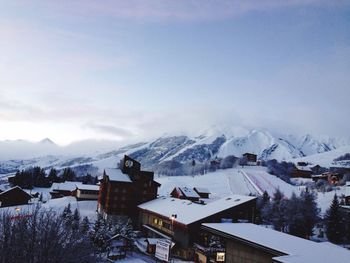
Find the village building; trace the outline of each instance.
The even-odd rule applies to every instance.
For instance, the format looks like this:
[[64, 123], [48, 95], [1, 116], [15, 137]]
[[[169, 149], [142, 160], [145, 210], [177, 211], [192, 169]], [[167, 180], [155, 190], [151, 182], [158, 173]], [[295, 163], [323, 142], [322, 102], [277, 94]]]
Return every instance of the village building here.
[[74, 190], [75, 194], [74, 195], [76, 196], [77, 200], [98, 200], [99, 191], [99, 187], [100, 186], [96, 185], [80, 184], [82, 185], [77, 185], [75, 192]]
[[341, 174], [334, 172], [325, 172], [319, 175], [311, 175], [312, 180], [316, 182], [320, 180], [323, 180], [328, 182], [329, 184], [334, 185], [338, 185], [342, 177]]
[[[221, 223], [217, 224], [210, 223], [202, 225], [202, 244], [201, 249], [196, 248], [196, 253], [195, 262], [207, 263], [208, 262], [216, 262], [235, 263], [239, 262], [260, 263], [283, 263], [330, 262], [345, 263], [349, 262], [350, 256], [350, 251], [335, 245], [327, 242], [319, 243], [297, 237], [260, 226], [248, 223]], [[214, 244], [211, 250], [209, 243]]]
[[155, 238], [165, 238], [171, 240], [174, 244], [171, 254], [186, 260], [193, 260], [194, 256], [194, 250], [193, 245], [199, 238], [200, 229], [202, 223], [219, 222], [228, 220], [235, 222], [242, 220], [253, 222], [255, 217], [256, 197], [236, 195], [232, 195], [225, 198], [210, 200], [203, 202], [194, 202], [187, 200], [170, 197], [161, 197], [138, 206], [139, 210], [139, 225], [146, 237]]
[[311, 168], [308, 166], [300, 165], [296, 165], [296, 166], [291, 173], [291, 176], [294, 178], [311, 178], [312, 172]]
[[141, 164], [128, 156], [124, 156], [124, 158], [120, 164], [121, 169], [113, 168], [105, 169], [103, 176], [100, 182], [100, 185], [98, 201], [98, 211], [102, 214], [104, 218], [111, 217], [130, 218], [134, 221], [136, 221], [138, 213], [137, 212], [137, 205], [155, 199], [157, 195], [158, 188], [160, 184], [152, 179], [154, 178], [154, 172], [142, 171], [141, 168]]
[[197, 201], [200, 199], [200, 195], [193, 189], [186, 187], [175, 187], [171, 193], [170, 192], [170, 196], [176, 198], [189, 200], [193, 201]]
[[14, 187], [4, 191], [0, 192], [0, 207], [4, 207], [21, 205], [28, 204], [28, 203], [33, 197], [18, 186]]
[[246, 160], [248, 165], [256, 165], [257, 163], [257, 155], [252, 153], [244, 153], [243, 156]]
[[209, 197], [210, 191], [206, 188], [198, 187], [194, 187], [193, 189], [200, 197], [201, 198], [208, 199]]
[[65, 181], [67, 182], [58, 183], [54, 183], [52, 184], [50, 194], [52, 199], [59, 198], [67, 196], [74, 196], [74, 193], [73, 193], [76, 189], [78, 185], [82, 185], [82, 183], [81, 182]]

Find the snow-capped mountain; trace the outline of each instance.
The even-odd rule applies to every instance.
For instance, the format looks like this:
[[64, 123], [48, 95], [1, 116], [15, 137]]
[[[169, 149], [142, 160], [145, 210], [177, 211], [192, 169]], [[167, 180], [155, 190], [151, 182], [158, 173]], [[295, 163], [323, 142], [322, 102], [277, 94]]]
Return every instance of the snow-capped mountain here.
[[[282, 135], [263, 130], [240, 131], [222, 130], [215, 127], [195, 136], [179, 135], [174, 136], [166, 135], [147, 143], [140, 143], [119, 148], [112, 142], [101, 142], [102, 146], [98, 147], [99, 141], [82, 142], [64, 147], [58, 146], [48, 139], [35, 143], [29, 143], [24, 141], [0, 142], [1, 149], [0, 154], [1, 159], [8, 155], [7, 161], [0, 162], [0, 173], [11, 173], [19, 169], [24, 169], [25, 167], [38, 165], [47, 169], [53, 167], [60, 169], [71, 167], [95, 174], [107, 167], [115, 167], [125, 153], [140, 161], [145, 169], [157, 170], [159, 166], [167, 163], [169, 168], [179, 163], [189, 163], [193, 160], [201, 163], [212, 160], [217, 157], [222, 158], [231, 155], [238, 157], [247, 152], [253, 153], [263, 160], [273, 159], [282, 160], [298, 160], [306, 156], [314, 156], [335, 151], [334, 159], [345, 153], [341, 149], [349, 149], [350, 145], [349, 140], [339, 140], [327, 137], [320, 138], [309, 135], [299, 137], [291, 135]], [[19, 158], [13, 158], [11, 154], [19, 147], [27, 149], [24, 156]], [[34, 158], [29, 158], [30, 151]], [[3, 152], [4, 144], [7, 148]], [[81, 152], [73, 150], [79, 148]], [[39, 156], [41, 150], [44, 154]], [[332, 153], [325, 156], [333, 156]]]

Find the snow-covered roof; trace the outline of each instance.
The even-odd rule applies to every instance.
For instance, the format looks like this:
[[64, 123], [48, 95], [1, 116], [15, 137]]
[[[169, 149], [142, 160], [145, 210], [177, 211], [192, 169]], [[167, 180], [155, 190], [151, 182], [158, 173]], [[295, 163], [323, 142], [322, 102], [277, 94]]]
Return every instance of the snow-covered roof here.
[[260, 226], [249, 223], [210, 223], [206, 224], [203, 224], [204, 227], [215, 230], [254, 244], [283, 253], [288, 254], [285, 256], [278, 256], [273, 258], [279, 262], [288, 263], [303, 263], [308, 262], [327, 263], [331, 262], [344, 263], [348, 263], [350, 258], [350, 252], [345, 249], [329, 243], [318, 243], [273, 230]]
[[177, 187], [184, 195], [185, 196], [191, 198], [200, 198], [200, 197], [193, 189], [186, 187]]
[[210, 191], [206, 188], [198, 187], [193, 188], [199, 193], [209, 193], [210, 195]]
[[107, 175], [108, 176], [110, 181], [127, 182], [132, 182], [130, 178], [127, 174], [121, 173], [123, 172], [119, 169], [115, 168], [106, 168], [105, 171]]
[[150, 211], [156, 213], [165, 217], [170, 218], [173, 213], [177, 215], [176, 221], [183, 224], [188, 225], [195, 222], [228, 209], [242, 204], [256, 198], [252, 196], [231, 195], [224, 198], [213, 201], [206, 204], [200, 204], [196, 203], [186, 200], [168, 197], [160, 197], [151, 201], [142, 204], [138, 206], [141, 209]]
[[312, 172], [311, 168], [307, 166], [302, 166], [298, 165], [295, 167], [299, 170], [303, 171], [307, 171]]
[[65, 181], [67, 182], [59, 183], [53, 183], [52, 187], [51, 188], [53, 191], [56, 190], [70, 191], [74, 191], [78, 186], [82, 185], [82, 182]]
[[78, 185], [77, 188], [81, 190], [92, 190], [97, 191], [99, 190], [99, 186], [97, 185], [81, 184], [82, 185]]
[[16, 189], [18, 189], [22, 191], [26, 194], [31, 198], [33, 198], [33, 196], [26, 192], [20, 187], [19, 186], [15, 186], [2, 192], [0, 192], [0, 195], [5, 195], [7, 193]]

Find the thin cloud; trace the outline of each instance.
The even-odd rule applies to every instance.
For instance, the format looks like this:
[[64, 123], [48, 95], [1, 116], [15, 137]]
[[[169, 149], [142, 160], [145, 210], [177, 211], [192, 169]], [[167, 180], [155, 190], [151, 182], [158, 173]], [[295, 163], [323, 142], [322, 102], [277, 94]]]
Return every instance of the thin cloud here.
[[128, 138], [134, 136], [134, 133], [129, 130], [119, 127], [111, 125], [100, 124], [94, 123], [89, 123], [83, 126], [86, 128], [91, 129], [97, 132], [115, 136], [118, 137], [124, 138]]
[[219, 19], [243, 15], [251, 12], [275, 10], [281, 8], [316, 6], [339, 6], [348, 5], [349, 2], [341, 0], [330, 1], [326, 0], [267, 0], [263, 1], [259, 0], [223, 0], [219, 1], [207, 0], [138, 0], [108, 0], [103, 2], [94, 0], [69, 1], [65, 3], [53, 1], [54, 2], [41, 2], [42, 7], [57, 10], [71, 14], [91, 17], [96, 16], [109, 16], [126, 19], [145, 20], [164, 20], [187, 21], [197, 21]]

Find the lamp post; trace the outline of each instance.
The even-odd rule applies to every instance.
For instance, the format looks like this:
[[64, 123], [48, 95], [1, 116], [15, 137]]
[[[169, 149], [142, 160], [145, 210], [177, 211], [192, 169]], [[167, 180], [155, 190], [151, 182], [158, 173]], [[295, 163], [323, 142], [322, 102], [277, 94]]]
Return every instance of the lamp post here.
[[[172, 259], [171, 255], [172, 241], [174, 237], [175, 234], [174, 229], [174, 222], [177, 217], [177, 214], [172, 214], [170, 218], [171, 222], [171, 228], [172, 234], [170, 242], [171, 241], [169, 248], [169, 257]], [[169, 261], [171, 261], [170, 259]]]

